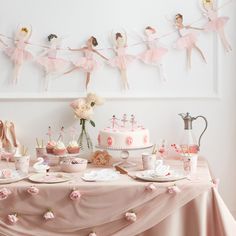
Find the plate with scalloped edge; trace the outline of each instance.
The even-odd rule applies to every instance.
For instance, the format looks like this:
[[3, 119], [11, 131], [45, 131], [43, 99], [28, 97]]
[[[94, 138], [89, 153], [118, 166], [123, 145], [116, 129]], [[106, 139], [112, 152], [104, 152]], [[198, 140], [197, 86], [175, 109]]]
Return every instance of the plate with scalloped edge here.
[[0, 178], [0, 184], [8, 184], [20, 181], [27, 178], [28, 176], [29, 175], [21, 172], [15, 171], [16, 173], [16, 174], [12, 176], [14, 177], [8, 178]]
[[151, 170], [146, 170], [135, 174], [136, 178], [142, 180], [152, 182], [170, 182], [179, 180], [187, 178], [187, 177], [183, 172], [177, 171], [173, 171], [172, 169], [168, 175], [164, 176], [160, 176], [155, 174], [155, 171]]

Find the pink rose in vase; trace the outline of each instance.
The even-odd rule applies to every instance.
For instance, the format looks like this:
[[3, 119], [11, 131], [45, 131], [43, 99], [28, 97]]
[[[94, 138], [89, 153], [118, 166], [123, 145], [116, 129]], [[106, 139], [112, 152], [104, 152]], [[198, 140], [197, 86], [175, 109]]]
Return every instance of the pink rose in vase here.
[[72, 191], [70, 195], [70, 199], [74, 201], [79, 200], [81, 197], [81, 193], [77, 190], [73, 190], [75, 191]]
[[8, 197], [11, 193], [11, 191], [10, 190], [6, 188], [2, 188], [1, 190], [0, 188], [0, 200], [4, 200], [8, 198]]

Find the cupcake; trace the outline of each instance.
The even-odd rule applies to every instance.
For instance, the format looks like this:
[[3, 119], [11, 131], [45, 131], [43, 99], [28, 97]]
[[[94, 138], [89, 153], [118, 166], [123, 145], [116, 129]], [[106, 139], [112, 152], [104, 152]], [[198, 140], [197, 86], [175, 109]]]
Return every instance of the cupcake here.
[[67, 149], [68, 153], [73, 154], [79, 153], [80, 149], [80, 148], [76, 140], [71, 140], [73, 141], [70, 141], [67, 147]]
[[62, 141], [58, 141], [55, 146], [53, 150], [53, 154], [57, 155], [61, 155], [65, 154], [66, 150], [66, 148], [63, 142]]
[[56, 142], [54, 141], [48, 141], [46, 148], [47, 153], [49, 154], [53, 154], [55, 152], [53, 151], [56, 145]]

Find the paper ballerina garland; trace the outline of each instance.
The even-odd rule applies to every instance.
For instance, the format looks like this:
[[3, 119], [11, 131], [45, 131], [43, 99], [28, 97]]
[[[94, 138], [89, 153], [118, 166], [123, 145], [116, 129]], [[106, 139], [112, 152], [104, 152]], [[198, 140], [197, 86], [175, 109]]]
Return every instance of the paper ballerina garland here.
[[94, 55], [95, 53], [104, 59], [107, 60], [107, 58], [94, 49], [98, 44], [97, 39], [93, 36], [92, 36], [87, 40], [86, 45], [87, 46], [77, 49], [73, 49], [69, 48], [69, 50], [74, 51], [80, 51], [84, 53], [84, 56], [80, 58], [79, 59], [78, 61], [74, 63], [75, 67], [63, 74], [67, 74], [73, 71], [81, 68], [86, 74], [86, 91], [90, 81], [91, 75], [91, 73], [95, 71], [99, 66], [99, 62], [94, 58]]
[[201, 7], [204, 12], [203, 15], [208, 18], [208, 23], [204, 26], [205, 31], [216, 32], [219, 36], [221, 40], [223, 46], [226, 52], [230, 51], [232, 50], [231, 46], [226, 37], [224, 29], [225, 25], [229, 19], [229, 17], [218, 17], [217, 14], [217, 8], [216, 8], [214, 0], [201, 0], [202, 6], [203, 7]]
[[191, 68], [191, 59], [192, 49], [196, 49], [199, 53], [204, 61], [206, 62], [205, 56], [204, 55], [200, 48], [196, 45], [197, 40], [197, 36], [195, 32], [188, 31], [190, 30], [188, 29], [199, 30], [203, 30], [203, 29], [190, 26], [185, 26], [183, 23], [183, 15], [179, 14], [178, 13], [175, 17], [175, 21], [174, 26], [177, 28], [180, 38], [177, 40], [175, 45], [177, 49], [185, 49], [187, 53], [187, 62], [188, 68]]
[[157, 44], [157, 42], [158, 36], [155, 28], [148, 26], [145, 29], [145, 37], [143, 37], [144, 42], [146, 42], [147, 48], [147, 50], [140, 54], [139, 54], [137, 58], [141, 60], [143, 62], [150, 65], [157, 66], [159, 67], [160, 74], [162, 81], [166, 81], [167, 79], [166, 75], [162, 61], [163, 57], [168, 51], [169, 50]]
[[[124, 90], [129, 89], [129, 87], [127, 75], [127, 67], [135, 58], [134, 56], [126, 54], [127, 41], [127, 37], [125, 33], [123, 33], [117, 32], [114, 36], [112, 35], [113, 42], [115, 54], [117, 55], [113, 58], [109, 59], [108, 64], [112, 66], [112, 67], [116, 67], [119, 69], [121, 76]], [[115, 39], [114, 37], [115, 35]]]
[[33, 58], [32, 54], [28, 51], [26, 49], [29, 38], [30, 39], [32, 32], [32, 28], [23, 27], [19, 29], [15, 36], [15, 47], [8, 47], [5, 51], [5, 52], [10, 58], [13, 61], [14, 65], [14, 69], [13, 82], [16, 83], [17, 83], [19, 76], [20, 71], [22, 66], [25, 61], [30, 60]]
[[49, 83], [51, 79], [51, 76], [61, 70], [65, 69], [65, 68], [68, 63], [63, 59], [58, 58], [57, 55], [58, 49], [60, 45], [60, 40], [57, 35], [53, 34], [50, 34], [47, 38], [50, 45], [49, 44], [49, 48], [45, 49], [45, 51], [40, 55], [39, 56], [36, 61], [44, 68], [45, 72], [45, 90], [48, 90], [49, 86]]

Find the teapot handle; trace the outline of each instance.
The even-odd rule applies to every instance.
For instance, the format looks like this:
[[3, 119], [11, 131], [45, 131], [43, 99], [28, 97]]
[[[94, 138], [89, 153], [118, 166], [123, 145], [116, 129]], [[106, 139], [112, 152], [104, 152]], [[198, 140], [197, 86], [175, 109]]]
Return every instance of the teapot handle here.
[[203, 135], [207, 129], [208, 127], [208, 123], [207, 119], [203, 116], [200, 115], [200, 116], [195, 117], [195, 120], [199, 118], [202, 118], [205, 122], [205, 127], [200, 136], [199, 135], [198, 146], [200, 150], [200, 145], [201, 139]]

